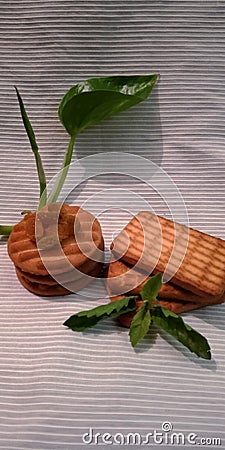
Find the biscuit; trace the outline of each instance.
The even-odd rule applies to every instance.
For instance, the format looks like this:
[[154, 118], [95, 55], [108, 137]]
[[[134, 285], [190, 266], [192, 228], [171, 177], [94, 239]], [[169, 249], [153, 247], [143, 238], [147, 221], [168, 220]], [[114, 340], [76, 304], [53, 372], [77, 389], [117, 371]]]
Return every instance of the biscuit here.
[[[28, 213], [13, 229], [9, 237], [8, 244], [8, 253], [15, 266], [17, 276], [23, 286], [32, 292], [43, 296], [63, 295], [79, 290], [86, 286], [92, 281], [92, 277], [97, 277], [101, 271], [103, 259], [104, 242], [100, 225], [97, 219], [90, 213], [81, 209], [80, 207], [63, 204], [55, 203], [46, 206], [36, 213]], [[63, 283], [67, 283], [67, 288], [61, 287], [60, 279]], [[85, 275], [91, 275], [87, 278]]]
[[32, 281], [21, 274], [20, 270], [16, 269], [16, 273], [19, 280], [23, 286], [28, 290], [34, 294], [41, 296], [62, 296], [70, 294], [72, 292], [76, 292], [82, 289], [88, 285], [92, 280], [84, 275], [89, 275], [89, 277], [96, 278], [101, 271], [101, 263], [97, 263], [95, 268], [91, 270], [89, 274], [85, 274], [80, 278], [69, 283], [68, 282], [67, 288], [57, 283], [53, 285], [42, 284], [37, 282]]
[[[128, 295], [139, 295], [141, 290], [144, 285], [152, 276], [147, 276], [131, 267], [123, 261], [117, 260], [118, 261], [113, 261], [109, 264], [106, 282], [106, 287], [109, 295], [127, 294]], [[217, 297], [208, 296], [202, 297], [192, 292], [168, 282], [167, 283], [163, 283], [158, 295], [161, 299], [165, 299], [189, 302], [196, 303], [204, 306], [206, 301], [208, 301], [212, 304], [219, 302]]]
[[[118, 260], [116, 261], [111, 261], [108, 268], [106, 283], [106, 287], [111, 301], [115, 301], [127, 296], [133, 295], [137, 296], [137, 308], [142, 305], [142, 301], [140, 297], [140, 292], [144, 284], [148, 281], [150, 277], [146, 277], [143, 281], [143, 274], [141, 274], [136, 270], [132, 270], [129, 277], [130, 266], [122, 261]], [[176, 285], [169, 283], [163, 283], [162, 287], [159, 292], [158, 298], [159, 304], [177, 314], [192, 311], [207, 306], [221, 303], [225, 301], [225, 294], [219, 298], [209, 296], [201, 297]], [[120, 324], [126, 327], [130, 327], [131, 322], [135, 313], [133, 311], [120, 316], [118, 320]], [[135, 281], [136, 285], [132, 284], [132, 288], [131, 290], [131, 280]], [[142, 282], [138, 284], [140, 280], [140, 274], [142, 278]], [[123, 294], [118, 295], [118, 291]], [[121, 274], [123, 276], [118, 278]]]
[[[8, 239], [8, 253], [15, 266], [21, 269], [22, 271], [36, 275], [48, 275], [49, 273], [42, 261], [42, 257], [50, 268], [52, 274], [56, 274], [68, 271], [68, 261], [76, 268], [92, 260], [98, 254], [98, 250], [104, 250], [104, 242], [99, 222], [90, 213], [79, 208], [66, 205], [67, 213], [70, 219], [76, 216], [79, 210], [79, 221], [81, 225], [78, 231], [79, 246], [73, 234], [61, 241], [62, 254], [60, 255], [57, 248], [52, 245], [48, 248], [42, 250], [41, 256], [36, 244], [32, 237], [33, 224], [28, 234], [27, 231], [27, 223], [29, 220], [29, 213], [15, 226]], [[33, 215], [38, 213], [31, 213], [33, 222]], [[82, 250], [79, 248], [82, 244]]]
[[135, 216], [115, 239], [111, 246], [112, 252], [119, 258], [133, 266], [137, 265], [138, 269], [145, 271], [147, 274], [160, 272], [167, 273], [167, 278], [174, 284], [202, 297], [209, 296], [219, 299], [225, 291], [225, 241], [190, 228], [153, 214], [147, 211], [142, 211]]
[[[84, 274], [88, 274], [98, 266], [99, 264], [98, 262], [90, 260], [89, 259], [86, 263], [81, 266], [77, 268], [77, 273], [73, 270], [61, 274], [57, 274], [56, 276], [57, 280], [62, 280], [62, 283], [74, 282], [74, 281], [79, 279], [83, 277]], [[35, 283], [39, 283], [43, 285], [53, 286], [57, 284], [57, 282], [55, 278], [50, 275], [37, 275], [22, 271], [21, 269], [15, 266], [16, 272], [20, 274], [22, 276], [27, 280]]]

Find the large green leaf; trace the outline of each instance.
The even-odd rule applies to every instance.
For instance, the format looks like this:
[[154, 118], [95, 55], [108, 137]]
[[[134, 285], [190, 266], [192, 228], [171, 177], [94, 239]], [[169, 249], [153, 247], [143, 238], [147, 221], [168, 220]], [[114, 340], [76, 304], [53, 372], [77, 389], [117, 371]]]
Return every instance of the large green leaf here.
[[62, 324], [70, 328], [74, 331], [82, 331], [97, 324], [100, 321], [110, 317], [117, 317], [122, 314], [132, 311], [136, 309], [136, 296], [132, 296], [126, 297], [120, 300], [103, 305], [98, 306], [90, 310], [85, 310], [71, 316]]
[[211, 359], [211, 354], [209, 345], [205, 337], [203, 336], [184, 322], [182, 318], [176, 314], [163, 307], [158, 306], [153, 309], [152, 314], [152, 320], [160, 327], [178, 340], [192, 352], [205, 359]]
[[116, 76], [96, 78], [89, 79], [78, 84], [71, 88], [64, 96], [59, 106], [59, 118], [66, 129], [71, 136], [75, 136], [86, 128], [94, 125], [105, 119], [115, 115], [144, 100], [149, 96], [158, 78], [159, 74], [139, 76]]

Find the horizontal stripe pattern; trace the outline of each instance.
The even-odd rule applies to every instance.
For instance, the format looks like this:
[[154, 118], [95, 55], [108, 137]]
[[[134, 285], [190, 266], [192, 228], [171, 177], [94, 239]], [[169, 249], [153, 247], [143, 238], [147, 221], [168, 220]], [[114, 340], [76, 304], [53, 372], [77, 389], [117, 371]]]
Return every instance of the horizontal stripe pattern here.
[[[80, 159], [101, 152], [104, 161], [104, 152], [127, 152], [126, 165], [136, 177], [125, 176], [123, 167], [118, 168], [119, 173], [95, 177], [84, 182], [68, 197], [68, 201], [89, 206], [99, 216], [108, 248], [112, 239], [123, 227], [137, 209], [149, 209], [170, 219], [173, 215], [182, 223], [188, 222], [192, 227], [225, 239], [224, 223], [225, 215], [224, 191], [225, 187], [224, 118], [225, 72], [224, 57], [225, 29], [224, 24], [225, 10], [223, 1], [177, 0], [148, 1], [96, 0], [36, 0], [0, 2], [0, 198], [0, 223], [14, 223], [21, 219], [21, 210], [37, 208], [39, 189], [34, 160], [22, 124], [13, 85], [19, 88], [35, 131], [48, 181], [60, 170], [69, 139], [57, 117], [57, 109], [62, 96], [73, 84], [89, 77], [117, 74], [133, 74], [160, 73], [160, 80], [149, 100], [87, 131], [77, 139], [76, 154]], [[143, 436], [155, 429], [161, 431], [163, 422], [171, 422], [174, 432], [195, 433], [204, 437], [220, 437], [224, 446], [225, 373], [224, 368], [224, 305], [213, 306], [184, 315], [186, 321], [207, 337], [212, 349], [213, 361], [199, 360], [165, 333], [157, 334], [154, 327], [134, 352], [130, 345], [128, 333], [113, 321], [99, 323], [95, 328], [83, 333], [74, 333], [63, 326], [63, 322], [73, 313], [108, 301], [105, 291], [86, 290], [80, 295], [50, 299], [38, 298], [26, 291], [17, 281], [13, 266], [7, 255], [7, 240], [0, 237], [0, 308], [1, 316], [0, 339], [0, 448], [6, 450], [49, 450], [82, 448], [82, 435], [93, 428], [95, 434], [139, 432]], [[150, 159], [168, 174], [180, 191], [176, 200], [168, 189], [166, 199], [160, 196], [168, 187], [168, 180], [155, 173], [154, 183], [161, 188], [156, 192], [153, 185], [144, 182], [131, 153], [146, 158], [146, 169]], [[116, 445], [103, 445], [100, 439], [97, 448], [114, 448]], [[99, 162], [93, 160], [93, 173], [99, 169]], [[185, 209], [181, 207], [180, 198], [184, 199]], [[73, 188], [74, 178], [67, 182]], [[115, 201], [109, 204], [110, 195]], [[161, 444], [161, 450], [169, 446]]]

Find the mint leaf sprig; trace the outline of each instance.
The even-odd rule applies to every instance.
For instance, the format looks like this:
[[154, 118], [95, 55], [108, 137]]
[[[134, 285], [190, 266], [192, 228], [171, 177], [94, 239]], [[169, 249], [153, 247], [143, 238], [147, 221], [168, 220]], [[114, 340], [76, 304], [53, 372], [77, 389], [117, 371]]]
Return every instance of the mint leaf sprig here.
[[[22, 119], [35, 159], [39, 179], [40, 195], [38, 210], [48, 203], [56, 202], [64, 185], [70, 165], [74, 149], [75, 141], [78, 135], [86, 129], [99, 123], [147, 99], [159, 78], [159, 74], [152, 74], [150, 75], [138, 75], [118, 76], [102, 77], [92, 78], [81, 82], [72, 87], [63, 97], [58, 108], [58, 117], [67, 132], [70, 136], [70, 138], [59, 176], [53, 186], [51, 191], [47, 196], [46, 179], [45, 174], [34, 131], [18, 89], [15, 87], [17, 97], [19, 104]], [[13, 225], [0, 225], [0, 235], [4, 235], [9, 236], [13, 229]]]
[[[148, 280], [143, 287], [140, 293], [143, 304], [138, 309], [132, 320], [129, 333], [130, 341], [133, 347], [147, 334], [152, 323], [154, 323], [159, 327], [171, 335], [199, 357], [209, 360], [211, 359], [211, 352], [207, 339], [183, 321], [181, 317], [166, 308], [160, 306], [157, 300], [157, 296], [162, 284], [162, 275], [159, 273]], [[120, 300], [85, 311], [82, 311], [73, 315], [62, 324], [75, 331], [82, 331], [97, 324], [100, 321], [110, 317], [114, 318], [136, 309], [136, 304], [137, 296], [129, 296]]]

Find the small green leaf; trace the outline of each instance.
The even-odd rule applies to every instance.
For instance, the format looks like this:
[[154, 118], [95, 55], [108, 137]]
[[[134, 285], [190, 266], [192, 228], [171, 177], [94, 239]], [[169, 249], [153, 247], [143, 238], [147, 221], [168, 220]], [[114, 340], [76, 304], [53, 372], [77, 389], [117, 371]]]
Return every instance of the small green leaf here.
[[184, 322], [182, 318], [174, 313], [163, 307], [158, 306], [153, 309], [152, 314], [152, 320], [160, 327], [174, 337], [191, 351], [195, 353], [196, 355], [205, 359], [211, 359], [211, 354], [209, 345], [206, 338], [192, 328]]
[[130, 297], [126, 297], [120, 300], [103, 305], [98, 306], [90, 310], [82, 311], [72, 316], [64, 322], [63, 326], [64, 325], [70, 328], [74, 331], [82, 331], [88, 328], [92, 327], [102, 320], [111, 317], [117, 317], [122, 314], [132, 311], [136, 309], [136, 299], [135, 295]]
[[38, 147], [33, 129], [25, 109], [22, 98], [17, 88], [15, 87], [16, 92], [20, 108], [22, 118], [25, 129], [31, 145], [31, 147], [35, 157], [36, 165], [38, 173], [40, 189], [40, 192], [41, 206], [44, 206], [46, 203], [46, 180], [40, 154], [39, 153]]
[[59, 118], [66, 129], [71, 136], [75, 136], [86, 128], [94, 125], [105, 119], [115, 115], [144, 100], [149, 96], [158, 78], [158, 74], [153, 75], [139, 76], [116, 76], [96, 78], [89, 79], [78, 84], [71, 88], [65, 95], [60, 103], [58, 112]]
[[149, 306], [151, 302], [156, 300], [158, 293], [162, 286], [162, 275], [160, 272], [149, 279], [144, 285], [142, 289], [140, 294], [143, 301], [147, 300], [149, 302]]
[[151, 317], [150, 312], [148, 308], [148, 304], [146, 303], [140, 307], [134, 317], [131, 323], [129, 334], [130, 338], [130, 341], [133, 347], [145, 336], [149, 329], [151, 322]]

